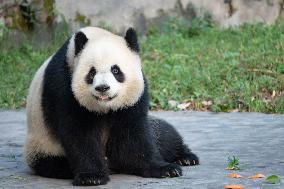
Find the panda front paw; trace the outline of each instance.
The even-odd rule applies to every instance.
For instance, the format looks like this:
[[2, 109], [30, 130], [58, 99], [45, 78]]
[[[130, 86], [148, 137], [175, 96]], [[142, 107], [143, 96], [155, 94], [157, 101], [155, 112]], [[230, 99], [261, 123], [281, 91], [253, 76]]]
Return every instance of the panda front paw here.
[[82, 173], [78, 173], [75, 177], [73, 183], [74, 186], [90, 186], [103, 185], [107, 183], [110, 179], [109, 180], [109, 176], [105, 175], [100, 175], [93, 173], [84, 172]]
[[156, 166], [150, 170], [151, 177], [159, 178], [172, 177], [177, 177], [182, 176], [182, 170], [180, 166], [176, 164], [172, 163], [170, 164], [166, 164], [168, 165], [162, 166], [156, 167]]

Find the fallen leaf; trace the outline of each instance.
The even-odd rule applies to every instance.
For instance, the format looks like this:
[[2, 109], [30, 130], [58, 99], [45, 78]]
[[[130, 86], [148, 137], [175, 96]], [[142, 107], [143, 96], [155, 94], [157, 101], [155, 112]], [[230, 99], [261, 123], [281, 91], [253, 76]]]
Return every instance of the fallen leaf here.
[[241, 185], [227, 185], [223, 187], [226, 189], [243, 189], [245, 188]]
[[230, 178], [242, 178], [242, 176], [238, 174], [234, 173], [230, 174], [227, 176]]
[[272, 100], [275, 96], [276, 94], [276, 91], [274, 89], [271, 96]]
[[265, 178], [265, 175], [264, 175], [260, 173], [257, 174], [252, 176], [247, 177], [250, 179], [256, 179]]
[[168, 103], [171, 107], [176, 107], [178, 105], [178, 101], [173, 100], [169, 100]]
[[280, 183], [280, 179], [279, 176], [275, 175], [270, 175], [272, 176], [267, 177], [265, 181], [266, 183], [275, 184]]
[[231, 110], [228, 111], [233, 113], [236, 112], [240, 112], [240, 109], [233, 109]]
[[191, 104], [192, 103], [180, 103], [182, 104], [178, 104], [177, 107], [182, 110], [186, 110]]
[[205, 106], [211, 106], [213, 104], [212, 101], [202, 101], [202, 104]]

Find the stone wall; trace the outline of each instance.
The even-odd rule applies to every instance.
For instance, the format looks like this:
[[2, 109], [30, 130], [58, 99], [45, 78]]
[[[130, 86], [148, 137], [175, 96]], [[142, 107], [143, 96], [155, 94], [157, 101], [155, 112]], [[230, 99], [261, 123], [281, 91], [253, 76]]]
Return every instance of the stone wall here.
[[231, 26], [237, 26], [246, 23], [253, 23], [262, 22], [267, 24], [271, 24], [275, 22], [279, 18], [283, 20], [284, 16], [284, 0], [216, 0], [212, 1], [208, 0], [185, 0], [185, 7], [187, 3], [191, 3], [196, 6], [196, 10], [198, 13], [198, 15], [202, 15], [206, 10], [210, 13], [215, 21], [222, 26], [226, 27]]
[[143, 0], [90, 0], [80, 1], [74, 0], [55, 0], [56, 8], [59, 12], [63, 14], [67, 20], [72, 24], [73, 28], [77, 28], [80, 24], [76, 22], [81, 20], [77, 18], [84, 18], [83, 23], [87, 21], [93, 25], [95, 25], [103, 23], [110, 26], [116, 30], [123, 30], [129, 26], [134, 26], [144, 30], [151, 23], [161, 19], [166, 16], [181, 16], [190, 19], [196, 16], [202, 17], [205, 13], [211, 15], [213, 20], [222, 27], [237, 26], [246, 23], [251, 23], [262, 22], [268, 24], [272, 24], [279, 18], [283, 20], [284, 16], [284, 0]]
[[[267, 24], [271, 24], [278, 20], [284, 20], [284, 0], [85, 0], [83, 1], [73, 0], [10, 0], [0, 0], [0, 22], [13, 26], [27, 28], [24, 24], [31, 24], [22, 18], [26, 15], [19, 9], [19, 5], [24, 2], [29, 4], [35, 12], [30, 15], [32, 19], [38, 20], [42, 23], [59, 22], [64, 18], [74, 30], [84, 25], [99, 25], [110, 26], [113, 30], [120, 31], [124, 31], [128, 26], [133, 26], [139, 29], [142, 33], [147, 30], [149, 25], [158, 23], [167, 17], [171, 16], [182, 17], [187, 19], [191, 19], [195, 17], [202, 17], [205, 15], [211, 15], [212, 19], [221, 27], [237, 26], [246, 23], [253, 23], [262, 22]], [[56, 14], [56, 19], [52, 18]], [[35, 10], [43, 10], [41, 12]]]
[[3, 24], [9, 28], [16, 29], [23, 31], [27, 31], [34, 30], [37, 26], [42, 25], [51, 25], [54, 23], [56, 16], [54, 9], [55, 4], [54, 0], [0, 0], [0, 24]]

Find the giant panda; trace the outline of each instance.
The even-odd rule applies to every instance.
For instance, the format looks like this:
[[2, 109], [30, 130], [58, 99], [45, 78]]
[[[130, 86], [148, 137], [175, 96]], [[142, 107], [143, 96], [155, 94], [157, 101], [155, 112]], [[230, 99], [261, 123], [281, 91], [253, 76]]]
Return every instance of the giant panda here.
[[148, 86], [142, 70], [139, 54], [139, 46], [134, 28], [129, 28], [124, 37], [119, 36], [105, 30], [95, 27], [84, 27], [70, 37], [57, 52], [45, 61], [36, 73], [30, 86], [27, 101], [27, 121], [28, 128], [25, 149], [25, 155], [28, 166], [38, 175], [51, 178], [73, 179], [73, 185], [100, 185], [108, 183], [110, 173], [120, 173], [159, 178], [168, 177], [177, 177], [182, 175], [181, 165], [195, 165], [199, 164], [198, 158], [187, 146], [172, 125], [164, 121], [148, 115], [149, 105]]

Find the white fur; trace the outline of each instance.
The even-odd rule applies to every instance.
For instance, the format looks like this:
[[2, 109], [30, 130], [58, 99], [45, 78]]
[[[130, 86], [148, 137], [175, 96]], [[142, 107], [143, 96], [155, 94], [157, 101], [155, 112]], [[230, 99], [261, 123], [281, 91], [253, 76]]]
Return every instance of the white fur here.
[[73, 71], [74, 63], [75, 48], [75, 44], [74, 40], [75, 36], [74, 34], [70, 39], [68, 46], [66, 57], [66, 60], [68, 64], [71, 71], [71, 72]]
[[115, 96], [119, 91], [120, 90], [120, 86], [119, 82], [118, 82], [110, 71], [102, 73], [97, 73], [94, 78], [93, 84], [90, 89], [91, 93], [92, 93], [96, 96], [100, 96], [102, 94], [94, 89], [97, 88], [95, 87], [102, 85], [106, 85], [110, 86], [110, 89], [107, 91], [106, 92], [107, 95], [111, 97]]
[[[112, 34], [108, 31], [104, 30], [100, 28], [94, 27], [85, 27], [78, 31], [84, 32], [83, 33], [88, 36], [88, 38], [93, 40], [94, 41], [95, 39], [99, 39], [107, 35]], [[69, 64], [71, 71], [73, 70], [73, 66], [74, 68], [78, 62], [78, 60], [79, 59], [75, 58], [75, 43], [74, 41], [76, 32], [70, 39], [67, 51], [67, 56], [66, 54], [68, 64]]]
[[[72, 90], [76, 98], [80, 104], [89, 110], [104, 113], [108, 112], [110, 110], [115, 110], [135, 104], [139, 99], [142, 94], [144, 87], [144, 82], [142, 72], [140, 57], [128, 48], [126, 42], [123, 37], [115, 35], [107, 31], [93, 27], [88, 27], [81, 30], [87, 37], [88, 41], [81, 53], [71, 62], [69, 62], [70, 67], [72, 67], [73, 74], [72, 81]], [[109, 96], [118, 95], [110, 101], [99, 101], [93, 96], [97, 93], [94, 88], [99, 84], [97, 83], [107, 83], [110, 87], [108, 94]], [[111, 67], [114, 65], [118, 65], [125, 76], [125, 80], [123, 83], [119, 83], [114, 77], [111, 72]], [[88, 85], [84, 79], [90, 70], [94, 66], [97, 72], [92, 85]]]
[[27, 100], [27, 117], [28, 131], [25, 146], [25, 155], [28, 163], [30, 163], [34, 160], [34, 156], [38, 153], [42, 153], [48, 155], [57, 155], [61, 156], [64, 155], [64, 151], [62, 147], [58, 141], [51, 135], [44, 122], [43, 117], [43, 112], [41, 104], [43, 81], [44, 72], [48, 64], [52, 57], [50, 57], [40, 68], [36, 73], [34, 78], [29, 89], [29, 92]]

